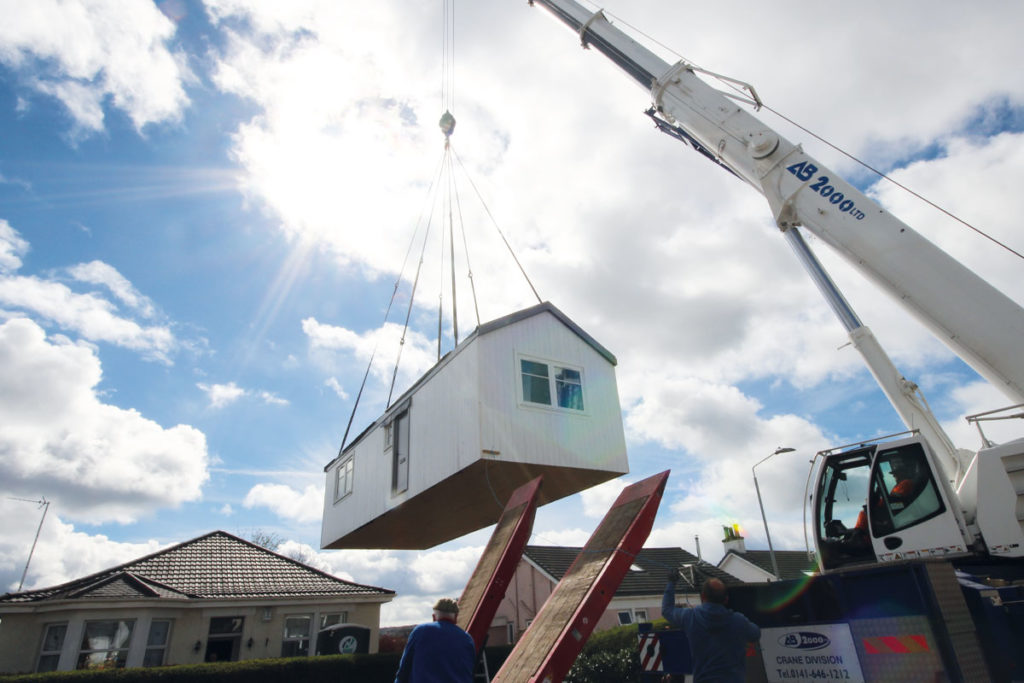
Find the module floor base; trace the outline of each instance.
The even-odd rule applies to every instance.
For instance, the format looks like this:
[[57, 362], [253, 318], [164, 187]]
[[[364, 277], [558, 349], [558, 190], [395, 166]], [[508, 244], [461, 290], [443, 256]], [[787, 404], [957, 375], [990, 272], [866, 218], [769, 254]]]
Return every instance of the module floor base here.
[[480, 460], [355, 530], [327, 544], [324, 548], [427, 549], [496, 523], [501, 515], [506, 502], [516, 489], [539, 476], [543, 476], [543, 485], [538, 498], [538, 506], [569, 496], [619, 476], [618, 472], [485, 460]]

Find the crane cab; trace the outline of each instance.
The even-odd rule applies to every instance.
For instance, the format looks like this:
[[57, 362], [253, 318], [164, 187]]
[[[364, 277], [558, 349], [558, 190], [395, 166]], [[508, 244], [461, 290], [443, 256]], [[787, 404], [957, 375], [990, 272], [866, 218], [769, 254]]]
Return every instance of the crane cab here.
[[948, 483], [941, 478], [935, 457], [926, 441], [917, 435], [884, 443], [866, 445], [838, 453], [827, 453], [819, 468], [811, 503], [814, 514], [815, 540], [819, 564], [823, 572], [852, 565], [964, 555], [968, 553], [963, 516]]

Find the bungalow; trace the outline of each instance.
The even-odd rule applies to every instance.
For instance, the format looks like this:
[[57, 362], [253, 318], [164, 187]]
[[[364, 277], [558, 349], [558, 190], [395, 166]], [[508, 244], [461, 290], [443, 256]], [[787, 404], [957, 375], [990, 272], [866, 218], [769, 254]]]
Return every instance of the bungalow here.
[[394, 598], [394, 591], [345, 581], [227, 533], [215, 531], [133, 561], [57, 586], [0, 595], [0, 672], [38, 672], [60, 670], [133, 667], [310, 655], [329, 646], [337, 653], [339, 629], [347, 629], [354, 651], [377, 652], [380, 606]]

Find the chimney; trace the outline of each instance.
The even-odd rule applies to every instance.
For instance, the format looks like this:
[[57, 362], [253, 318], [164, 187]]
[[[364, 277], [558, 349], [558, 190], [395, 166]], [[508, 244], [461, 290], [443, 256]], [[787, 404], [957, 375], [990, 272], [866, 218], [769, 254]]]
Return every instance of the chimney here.
[[731, 526], [723, 526], [724, 535], [723, 542], [725, 552], [734, 551], [741, 554], [745, 553], [745, 547], [744, 538], [739, 534], [738, 524]]

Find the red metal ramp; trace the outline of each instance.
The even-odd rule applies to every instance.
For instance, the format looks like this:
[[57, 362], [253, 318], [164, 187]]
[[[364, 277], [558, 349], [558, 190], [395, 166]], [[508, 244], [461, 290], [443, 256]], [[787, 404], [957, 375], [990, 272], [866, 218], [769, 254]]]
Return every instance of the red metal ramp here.
[[627, 487], [620, 495], [494, 678], [492, 683], [558, 683], [564, 678], [611, 599], [651, 530], [669, 473], [666, 471]]
[[473, 639], [478, 653], [482, 648], [489, 628], [499, 605], [513, 576], [531, 532], [540, 489], [543, 477], [538, 477], [514, 490], [475, 569], [469, 580], [459, 601], [458, 625], [468, 632]]

